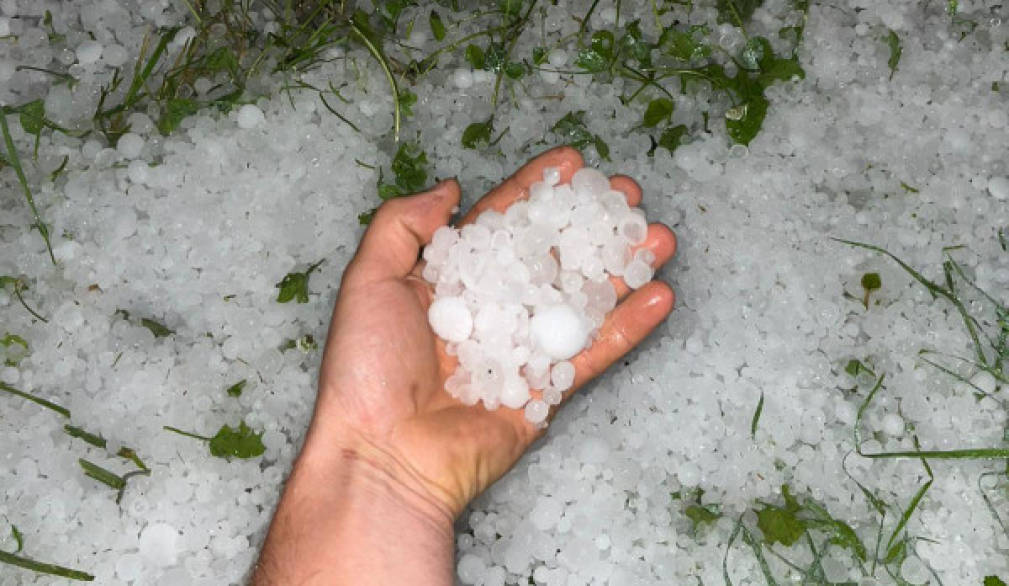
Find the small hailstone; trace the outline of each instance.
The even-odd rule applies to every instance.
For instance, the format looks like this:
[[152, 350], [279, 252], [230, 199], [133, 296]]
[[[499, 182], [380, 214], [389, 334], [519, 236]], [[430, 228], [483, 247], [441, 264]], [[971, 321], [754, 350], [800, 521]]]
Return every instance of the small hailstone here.
[[528, 421], [533, 424], [536, 425], [544, 422], [549, 412], [549, 407], [543, 400], [532, 400], [527, 403], [525, 407], [525, 416]]
[[468, 338], [473, 328], [473, 318], [462, 297], [442, 297], [435, 300], [429, 307], [428, 314], [429, 321], [435, 333], [446, 341], [455, 342], [462, 342]]
[[893, 437], [902, 435], [904, 431], [904, 421], [898, 414], [890, 413], [883, 417], [881, 424], [882, 430], [888, 435]]
[[584, 348], [589, 334], [583, 319], [570, 305], [558, 304], [539, 309], [530, 320], [530, 335], [537, 346], [551, 358], [557, 360], [566, 360], [574, 356]]
[[993, 393], [996, 387], [996, 379], [989, 371], [980, 371], [972, 376], [970, 380], [971, 384], [977, 389], [986, 394], [990, 394]]
[[481, 583], [487, 568], [483, 559], [472, 553], [467, 553], [460, 556], [457, 568], [457, 573], [460, 580], [463, 584], [473, 585]]
[[256, 127], [265, 121], [265, 116], [261, 109], [252, 104], [246, 104], [239, 109], [237, 117], [237, 123], [240, 128], [245, 129], [251, 129]]
[[92, 64], [98, 61], [102, 55], [103, 47], [100, 43], [92, 40], [86, 40], [76, 47], [76, 54], [78, 62], [82, 65], [87, 65]]
[[551, 370], [551, 383], [560, 391], [565, 391], [571, 387], [573, 383], [575, 375], [575, 369], [573, 364], [567, 360], [556, 363]]
[[459, 68], [454, 71], [452, 79], [455, 86], [460, 89], [467, 89], [474, 85], [473, 73], [469, 69]]
[[549, 167], [544, 169], [543, 178], [544, 183], [552, 187], [558, 184], [561, 177], [559, 168], [554, 167]]
[[988, 190], [991, 196], [999, 200], [1006, 200], [1009, 196], [1009, 178], [1002, 176], [994, 176], [989, 179], [988, 184]]
[[118, 152], [124, 157], [128, 159], [135, 159], [140, 155], [145, 143], [144, 139], [137, 134], [131, 132], [127, 132], [121, 136], [116, 146]]
[[650, 281], [654, 272], [650, 266], [639, 259], [634, 259], [624, 268], [623, 275], [623, 279], [626, 285], [632, 289], [637, 289]]
[[171, 566], [176, 563], [179, 549], [178, 545], [179, 535], [177, 530], [170, 525], [163, 523], [154, 523], [146, 527], [140, 535], [138, 546], [140, 555], [148, 562], [161, 567]]

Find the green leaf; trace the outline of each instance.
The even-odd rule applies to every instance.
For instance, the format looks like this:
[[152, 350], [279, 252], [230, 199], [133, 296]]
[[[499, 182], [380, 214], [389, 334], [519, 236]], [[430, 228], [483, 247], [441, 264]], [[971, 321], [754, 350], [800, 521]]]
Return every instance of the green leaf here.
[[768, 102], [761, 91], [749, 97], [747, 101], [726, 111], [725, 115], [727, 131], [731, 139], [738, 144], [748, 145], [759, 132], [767, 112]]
[[717, 521], [721, 516], [721, 514], [699, 504], [688, 506], [685, 510], [685, 514], [691, 521], [695, 531], [699, 528]]
[[784, 58], [772, 57], [761, 66], [761, 72], [757, 77], [757, 83], [763, 87], [767, 87], [778, 81], [790, 81], [794, 78], [805, 79], [805, 73], [798, 61], [796, 57], [786, 59]]
[[310, 274], [316, 270], [325, 260], [324, 258], [316, 263], [309, 266], [305, 272], [292, 272], [285, 275], [281, 282], [277, 283], [276, 287], [280, 289], [278, 296], [277, 301], [281, 303], [286, 303], [294, 299], [299, 303], [308, 303], [308, 286]]
[[241, 381], [237, 382], [230, 386], [226, 390], [226, 394], [231, 397], [240, 397], [247, 383], [247, 379], [242, 379]]
[[660, 123], [669, 119], [673, 113], [674, 105], [672, 101], [665, 97], [654, 99], [650, 101], [643, 116], [643, 126], [651, 128], [656, 126]]
[[919, 193], [920, 190], [914, 187], [913, 187], [902, 181], [901, 180], [900, 185], [906, 192], [913, 193]]
[[890, 29], [886, 38], [890, 53], [887, 63], [890, 70], [890, 78], [891, 80], [897, 68], [902, 55], [902, 51], [901, 42], [896, 32]]
[[412, 107], [415, 105], [418, 99], [417, 95], [408, 89], [402, 89], [399, 94], [399, 108], [405, 118], [413, 115]]
[[485, 55], [483, 50], [478, 46], [474, 44], [470, 44], [466, 49], [465, 54], [465, 59], [473, 69], [483, 69], [485, 65]]
[[874, 272], [866, 273], [861, 277], [861, 286], [867, 291], [876, 290], [881, 288], [881, 279], [879, 274]]
[[803, 534], [806, 530], [806, 523], [795, 514], [802, 508], [790, 493], [786, 484], [782, 489], [785, 506], [781, 507], [770, 505], [766, 505], [760, 510], [756, 512], [758, 520], [757, 524], [764, 536], [765, 542], [770, 545], [777, 543], [787, 546], [794, 544]]
[[658, 143], [658, 146], [665, 148], [671, 153], [672, 153], [679, 147], [687, 133], [687, 127], [684, 125], [679, 125], [665, 129], [660, 136]]
[[593, 145], [598, 153], [602, 159], [609, 161], [610, 159], [609, 155], [610, 151], [608, 144], [604, 140], [603, 138], [598, 135], [594, 135], [593, 140]]
[[475, 122], [468, 125], [462, 134], [461, 141], [462, 146], [469, 149], [476, 149], [489, 144], [491, 140], [491, 136], [493, 129], [492, 122], [492, 118], [484, 122]]
[[11, 537], [16, 541], [17, 549], [13, 553], [15, 554], [20, 553], [23, 549], [23, 536], [19, 530], [16, 526], [12, 524], [11, 527]]
[[210, 439], [209, 444], [210, 453], [216, 457], [226, 458], [230, 456], [245, 459], [261, 456], [265, 451], [265, 447], [262, 442], [262, 432], [257, 434], [242, 421], [237, 429], [232, 429], [227, 425], [223, 425], [214, 437]]
[[140, 324], [150, 330], [156, 338], [165, 337], [176, 333], [175, 331], [168, 328], [162, 324], [154, 320], [147, 318], [141, 318]]
[[991, 575], [984, 578], [983, 586], [1007, 586], [1005, 581], [1001, 580], [998, 576]]
[[718, 0], [717, 4], [718, 18], [719, 23], [727, 22], [741, 28], [749, 21], [757, 8], [762, 5], [764, 0]]
[[533, 65], [540, 65], [546, 61], [547, 57], [547, 48], [540, 46], [538, 46], [533, 48], [532, 55]]
[[[379, 184], [377, 189], [379, 196], [383, 201], [404, 195], [404, 191], [394, 184]], [[368, 222], [363, 222], [369, 224], [376, 210], [372, 210], [369, 214], [371, 214], [368, 218]]]
[[884, 564], [891, 564], [895, 562], [901, 562], [906, 556], [906, 542], [902, 540], [890, 546], [884, 558]]
[[522, 63], [518, 62], [510, 62], [505, 66], [504, 71], [507, 76], [512, 79], [519, 79], [525, 75], [526, 71], [525, 67]]
[[362, 213], [358, 215], [358, 220], [360, 225], [368, 225], [372, 221], [377, 210], [377, 208], [373, 208], [372, 210]]
[[159, 131], [164, 135], [168, 135], [172, 133], [186, 117], [197, 112], [200, 108], [199, 103], [194, 100], [186, 98], [171, 98], [167, 102], [157, 124]]
[[659, 39], [659, 48], [664, 53], [682, 61], [689, 61], [693, 59], [706, 57], [711, 54], [711, 47], [704, 43], [704, 39], [709, 32], [707, 27], [702, 25], [696, 25], [685, 31], [679, 31], [672, 27], [664, 29]]
[[621, 51], [636, 60], [641, 67], [651, 67], [651, 52], [654, 46], [645, 40], [642, 33], [639, 20], [634, 20], [626, 25], [625, 30], [625, 34], [621, 37], [620, 42]]
[[38, 135], [45, 126], [46, 122], [44, 104], [43, 99], [38, 99], [22, 105], [18, 108], [20, 125], [26, 134], [33, 135]]
[[507, 63], [508, 52], [504, 44], [500, 43], [492, 42], [488, 46], [484, 54], [484, 60], [483, 69], [497, 73], [503, 69]]
[[6, 333], [4, 337], [0, 339], [0, 345], [6, 349], [3, 354], [5, 364], [9, 366], [18, 366], [21, 360], [25, 358], [29, 353], [29, 347], [27, 342], [21, 336], [14, 334]]
[[421, 149], [417, 143], [409, 142], [402, 142], [399, 147], [390, 167], [394, 175], [396, 185], [406, 193], [414, 193], [420, 191], [426, 186], [428, 179], [428, 174], [426, 169], [427, 161], [426, 153]]
[[575, 61], [575, 65], [591, 73], [597, 73], [606, 70], [608, 64], [606, 59], [593, 50], [589, 49], [583, 49], [578, 52]]
[[429, 16], [429, 26], [436, 40], [440, 41], [444, 40], [446, 33], [445, 25], [437, 11], [432, 10]]
[[745, 68], [752, 71], [762, 69], [762, 65], [766, 63], [773, 58], [773, 50], [769, 42], [766, 38], [759, 36], [755, 36], [748, 39], [742, 48], [740, 52], [739, 58]]
[[843, 370], [852, 377], [857, 377], [861, 372], [865, 372], [875, 377], [875, 374], [872, 370], [857, 359], [850, 359], [847, 363]]
[[499, 0], [497, 2], [499, 10], [507, 16], [516, 17], [520, 15], [523, 3], [523, 0]]

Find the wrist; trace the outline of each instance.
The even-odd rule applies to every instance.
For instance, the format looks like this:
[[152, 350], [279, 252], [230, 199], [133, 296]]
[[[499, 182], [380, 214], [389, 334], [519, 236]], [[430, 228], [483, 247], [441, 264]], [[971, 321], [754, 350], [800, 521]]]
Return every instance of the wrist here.
[[388, 584], [392, 583], [451, 584], [454, 534], [452, 514], [416, 484], [394, 458], [360, 437], [333, 437], [311, 432], [289, 478], [254, 579], [254, 584]]

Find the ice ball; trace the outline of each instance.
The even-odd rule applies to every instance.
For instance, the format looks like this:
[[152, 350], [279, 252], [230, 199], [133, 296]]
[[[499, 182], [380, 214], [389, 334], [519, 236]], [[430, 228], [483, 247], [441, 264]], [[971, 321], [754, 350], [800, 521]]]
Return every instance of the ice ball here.
[[548, 356], [555, 360], [566, 360], [574, 356], [585, 347], [589, 332], [584, 319], [568, 304], [557, 304], [538, 309], [531, 319], [529, 325], [530, 335], [535, 344]]
[[450, 296], [437, 298], [429, 307], [428, 314], [429, 322], [436, 335], [449, 342], [462, 342], [468, 338], [473, 329], [473, 317], [462, 297], [456, 296]]

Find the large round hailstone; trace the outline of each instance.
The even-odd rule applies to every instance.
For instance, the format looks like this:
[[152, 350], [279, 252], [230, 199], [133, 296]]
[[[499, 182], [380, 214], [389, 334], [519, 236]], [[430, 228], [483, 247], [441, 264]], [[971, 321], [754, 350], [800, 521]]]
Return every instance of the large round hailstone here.
[[161, 567], [167, 567], [175, 564], [177, 560], [179, 534], [175, 528], [165, 523], [154, 523], [147, 526], [140, 535], [138, 547], [141, 556], [148, 562]]
[[557, 304], [537, 310], [529, 322], [529, 328], [530, 336], [537, 347], [554, 360], [566, 360], [574, 356], [584, 348], [589, 334], [584, 318], [569, 305], [565, 304]]
[[449, 342], [462, 342], [468, 338], [473, 328], [473, 318], [464, 300], [460, 297], [442, 297], [435, 300], [428, 309], [428, 316], [429, 322], [436, 335]]

